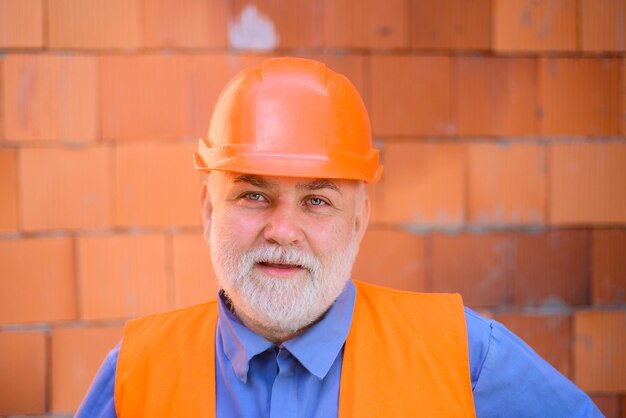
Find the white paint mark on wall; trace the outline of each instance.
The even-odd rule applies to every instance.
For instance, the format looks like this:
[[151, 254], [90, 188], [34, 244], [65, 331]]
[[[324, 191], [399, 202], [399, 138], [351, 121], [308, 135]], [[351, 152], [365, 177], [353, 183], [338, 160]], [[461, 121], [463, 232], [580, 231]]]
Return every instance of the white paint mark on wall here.
[[254, 5], [247, 5], [242, 10], [238, 18], [233, 21], [229, 22], [229, 41], [232, 48], [260, 51], [269, 51], [274, 49], [278, 46], [279, 40], [274, 24], [270, 18], [258, 11]]

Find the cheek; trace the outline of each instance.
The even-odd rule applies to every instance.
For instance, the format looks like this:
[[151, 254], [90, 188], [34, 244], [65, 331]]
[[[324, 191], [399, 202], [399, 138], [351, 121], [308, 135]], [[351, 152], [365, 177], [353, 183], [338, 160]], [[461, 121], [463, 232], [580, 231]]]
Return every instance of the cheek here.
[[354, 229], [352, 221], [343, 218], [341, 222], [320, 223], [316, 223], [309, 228], [307, 232], [307, 240], [314, 254], [320, 258], [327, 259], [337, 253], [337, 251], [344, 249], [354, 237]]
[[251, 247], [259, 235], [262, 228], [262, 224], [259, 220], [233, 208], [225, 208], [219, 212], [218, 216], [214, 218], [213, 227], [217, 237], [238, 243], [238, 247]]

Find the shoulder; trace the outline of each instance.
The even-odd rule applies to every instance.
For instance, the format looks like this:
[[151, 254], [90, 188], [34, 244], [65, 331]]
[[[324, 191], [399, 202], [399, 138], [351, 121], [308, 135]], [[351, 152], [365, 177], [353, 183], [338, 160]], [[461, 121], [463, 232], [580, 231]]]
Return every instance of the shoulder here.
[[418, 347], [431, 353], [441, 352], [445, 349], [455, 353], [467, 365], [467, 343], [466, 322], [462, 300], [459, 294], [420, 293], [397, 290], [356, 282], [357, 292], [352, 325], [352, 329], [378, 329], [382, 339], [386, 339], [390, 335], [394, 335], [394, 340], [406, 347]]
[[118, 362], [126, 365], [134, 363], [142, 363], [149, 360], [153, 356], [162, 356], [164, 347], [183, 347], [183, 342], [193, 340], [199, 342], [204, 341], [214, 330], [217, 317], [217, 301], [212, 301], [207, 303], [158, 314], [150, 315], [127, 321], [124, 331], [123, 340], [118, 357]]
[[460, 295], [455, 293], [427, 293], [406, 291], [384, 287], [358, 281], [354, 281], [357, 289], [357, 295], [363, 300], [377, 304], [394, 304], [399, 303], [403, 305], [396, 306], [396, 310], [406, 304], [410, 307], [417, 303], [421, 306], [431, 306], [435, 307], [439, 305], [454, 304], [456, 308], [463, 309], [462, 300]]
[[199, 322], [207, 322], [212, 316], [217, 314], [217, 301], [210, 301], [210, 302], [183, 308], [158, 314], [149, 315], [128, 321], [125, 328], [125, 340], [129, 333], [141, 332], [150, 333], [154, 336], [163, 333], [168, 333], [177, 329], [181, 330], [190, 327], [197, 326]]
[[405, 331], [409, 329], [427, 331], [438, 334], [449, 334], [452, 339], [454, 334], [465, 341], [466, 320], [461, 295], [454, 293], [433, 293], [411, 292], [387, 288], [355, 281], [357, 296], [355, 307], [355, 312], [363, 313], [364, 311], [390, 321], [389, 326], [394, 322], [398, 322], [400, 328]]
[[471, 375], [477, 416], [501, 416], [504, 410], [510, 416], [553, 416], [586, 417], [602, 416], [589, 397], [574, 384], [550, 365], [520, 338], [497, 321], [485, 318], [466, 307], [465, 312], [468, 331], [468, 339]]
[[182, 308], [161, 313], [143, 316], [129, 321], [130, 322], [169, 322], [178, 320], [182, 318], [193, 317], [206, 314], [208, 310], [217, 309], [217, 300], [211, 300], [211, 301], [200, 304]]
[[496, 323], [495, 321], [484, 317], [466, 307], [464, 309], [467, 328], [470, 369], [472, 384], [472, 388], [474, 389], [479, 377], [486, 358], [489, 351], [492, 336], [493, 328]]

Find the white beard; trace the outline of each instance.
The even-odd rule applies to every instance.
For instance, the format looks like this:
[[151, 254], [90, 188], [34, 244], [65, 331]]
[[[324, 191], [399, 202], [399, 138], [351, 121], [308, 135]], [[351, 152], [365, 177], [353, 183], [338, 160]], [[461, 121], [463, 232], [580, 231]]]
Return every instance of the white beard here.
[[[214, 229], [210, 236], [211, 257], [219, 284], [231, 300], [237, 313], [253, 322], [270, 333], [283, 334], [292, 334], [312, 324], [326, 312], [338, 297], [349, 278], [358, 247], [357, 241], [355, 237], [342, 249], [332, 252], [327, 260], [319, 260], [312, 255], [291, 247], [283, 247], [273, 244], [255, 248], [247, 252], [242, 252], [234, 247], [235, 239], [231, 236], [219, 236]], [[254, 266], [260, 262], [279, 263], [303, 266], [303, 271], [293, 278], [277, 278], [269, 277]]]

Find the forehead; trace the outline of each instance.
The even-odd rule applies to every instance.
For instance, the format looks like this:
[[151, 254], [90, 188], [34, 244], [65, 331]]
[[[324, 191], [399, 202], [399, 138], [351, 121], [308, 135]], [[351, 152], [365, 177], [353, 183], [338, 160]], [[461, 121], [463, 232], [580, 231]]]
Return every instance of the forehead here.
[[223, 186], [249, 185], [264, 189], [271, 189], [292, 188], [307, 190], [319, 190], [326, 189], [341, 193], [357, 188], [360, 182], [355, 180], [316, 178], [286, 177], [274, 176], [264, 176], [249, 174], [220, 171], [215, 171], [210, 174], [219, 178], [224, 182]]

